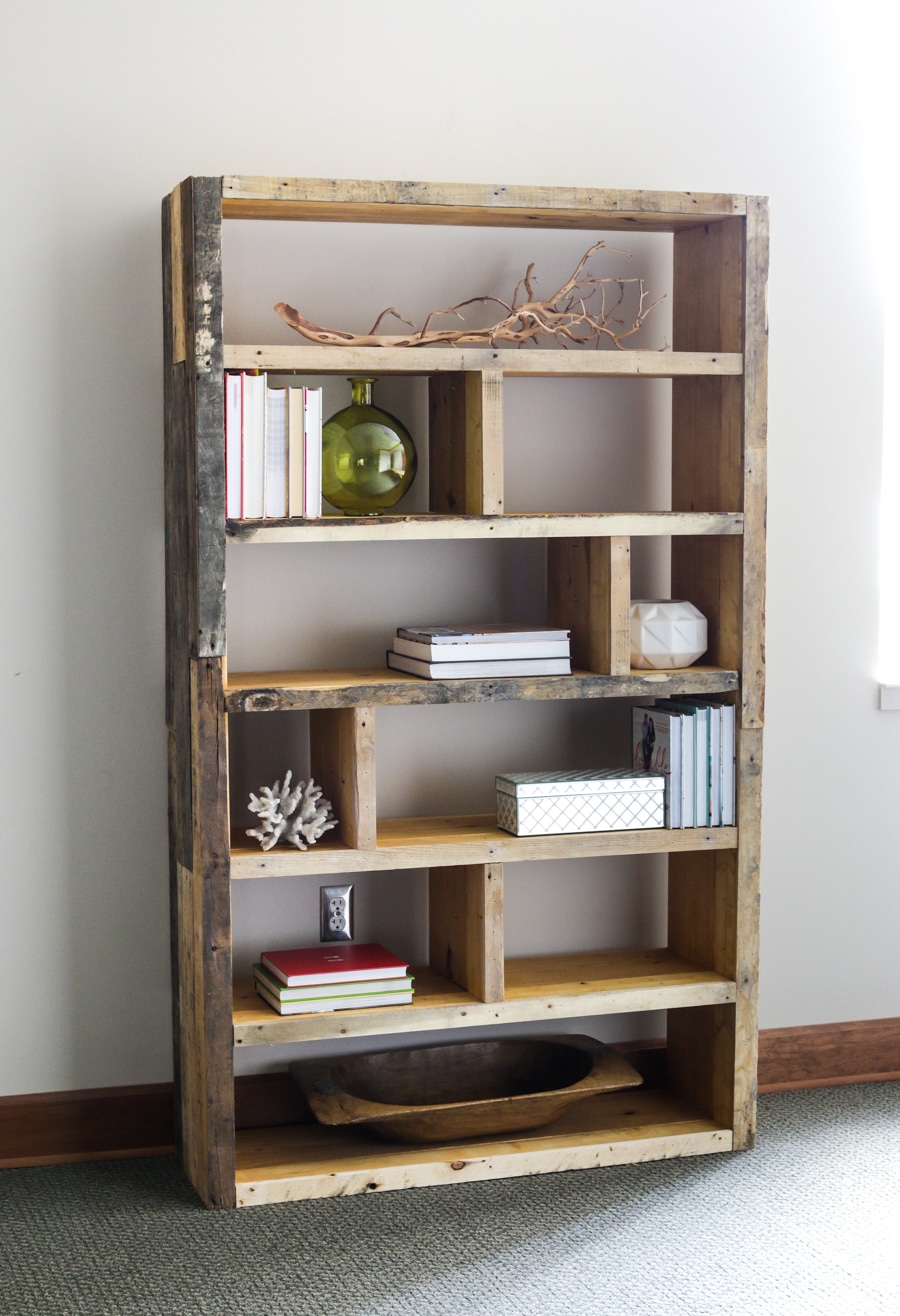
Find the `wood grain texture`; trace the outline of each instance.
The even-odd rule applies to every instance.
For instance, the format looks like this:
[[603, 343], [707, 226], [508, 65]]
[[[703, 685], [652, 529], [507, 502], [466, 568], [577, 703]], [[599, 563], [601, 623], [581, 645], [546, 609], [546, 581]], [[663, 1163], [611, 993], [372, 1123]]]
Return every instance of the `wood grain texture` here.
[[765, 718], [765, 613], [767, 429], [769, 212], [767, 198], [749, 198], [746, 228], [745, 286], [745, 348], [747, 369], [743, 382], [744, 482], [745, 535], [743, 541], [743, 587], [744, 629], [742, 662], [742, 719], [744, 727], [763, 727]]
[[428, 182], [225, 176], [222, 183], [223, 213], [227, 218], [286, 218], [341, 222], [372, 222], [584, 228], [666, 231], [685, 224], [695, 225], [707, 218], [744, 214], [747, 199], [740, 195]]
[[571, 629], [571, 659], [575, 666], [596, 673], [622, 677], [631, 677], [629, 607], [631, 590], [630, 567], [630, 540], [622, 535], [600, 538], [554, 539], [548, 542], [547, 576], [548, 624]]
[[228, 370], [264, 370], [277, 373], [342, 374], [363, 373], [425, 375], [448, 373], [497, 371], [504, 377], [627, 377], [672, 378], [682, 376], [739, 376], [743, 372], [742, 352], [682, 352], [641, 349], [596, 350], [564, 350], [557, 348], [510, 349], [469, 347], [415, 348], [377, 348], [282, 344], [224, 344], [224, 367]]
[[[462, 539], [543, 539], [597, 536], [741, 535], [744, 529], [742, 513], [659, 513], [578, 513], [572, 514], [520, 513], [486, 517], [444, 514], [384, 515], [376, 519], [329, 516], [309, 520], [227, 521], [226, 532], [231, 541], [244, 543], [363, 542]], [[440, 478], [438, 485], [450, 489], [450, 483]]]
[[505, 960], [505, 999], [489, 1003], [482, 1002], [432, 968], [414, 967], [415, 985], [413, 1004], [281, 1017], [257, 996], [250, 980], [234, 984], [234, 1044], [238, 1046], [413, 1033], [545, 1020], [551, 1029], [557, 1019], [661, 1009], [685, 1012], [689, 1007], [734, 1002], [735, 983], [668, 950], [640, 949]]
[[490, 1003], [504, 999], [503, 872], [500, 863], [431, 869], [429, 873], [429, 961], [432, 968], [473, 995], [479, 1001]]
[[228, 833], [227, 779], [221, 661], [216, 659], [196, 659], [192, 665], [192, 719], [193, 869], [181, 875], [186, 885], [178, 915], [182, 948], [182, 981], [190, 987], [182, 1002], [180, 1028], [181, 1114], [184, 1149], [195, 1186], [209, 1206], [234, 1206], [233, 1172], [234, 1103], [231, 1022], [231, 914]]
[[502, 379], [497, 370], [433, 374], [429, 380], [429, 505], [432, 513], [478, 516], [503, 513]]
[[495, 814], [455, 817], [380, 819], [375, 850], [354, 850], [326, 837], [305, 853], [287, 845], [264, 852], [247, 844], [243, 831], [237, 830], [232, 834], [231, 873], [234, 880], [491, 863], [598, 857], [607, 855], [661, 853], [686, 850], [733, 849], [738, 842], [735, 828], [627, 831], [532, 837], [517, 837], [497, 828]]
[[582, 1102], [550, 1126], [503, 1140], [494, 1135], [461, 1143], [416, 1148], [383, 1144], [361, 1130], [325, 1129], [318, 1125], [248, 1131], [238, 1135], [238, 1205], [249, 1205], [327, 1196], [342, 1196], [441, 1183], [465, 1182], [729, 1150], [731, 1135], [690, 1107], [660, 1092], [608, 1093]]
[[[338, 671], [231, 673], [226, 692], [226, 707], [229, 712], [267, 712], [296, 709], [339, 708], [385, 705], [413, 705], [547, 699], [580, 699], [629, 696], [651, 699], [677, 693], [718, 694], [737, 688], [737, 673], [699, 667], [656, 672], [634, 671], [624, 675], [602, 675], [578, 670], [569, 676], [554, 676], [425, 680], [384, 668]], [[568, 608], [567, 615], [572, 617], [576, 609]], [[582, 625], [579, 614], [573, 619]]]
[[316, 709], [310, 713], [310, 737], [311, 775], [323, 789], [325, 797], [330, 800], [339, 826], [327, 834], [344, 845], [364, 850], [373, 848], [376, 842], [375, 711], [372, 706], [334, 709]]
[[760, 1035], [758, 1078], [760, 1093], [878, 1081], [900, 1081], [900, 1017], [763, 1030]]
[[221, 657], [225, 652], [225, 558], [224, 535], [225, 490], [223, 330], [222, 325], [221, 214], [221, 178], [193, 178], [191, 183], [192, 244], [190, 265], [185, 271], [185, 283], [189, 291], [187, 313], [187, 370], [192, 380], [197, 482], [197, 620], [196, 655]]

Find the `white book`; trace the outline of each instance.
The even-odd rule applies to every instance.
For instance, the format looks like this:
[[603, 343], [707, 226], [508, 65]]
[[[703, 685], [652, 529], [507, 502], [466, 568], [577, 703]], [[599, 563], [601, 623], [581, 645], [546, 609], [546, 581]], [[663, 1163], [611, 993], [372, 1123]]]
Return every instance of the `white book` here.
[[498, 678], [537, 675], [568, 675], [572, 672], [569, 659], [554, 658], [514, 659], [487, 661], [440, 662], [430, 663], [388, 651], [387, 656], [387, 667], [428, 679], [456, 679], [486, 677]]
[[656, 708], [667, 710], [680, 717], [681, 725], [682, 770], [681, 777], [681, 827], [686, 828], [696, 827], [696, 805], [697, 783], [696, 760], [696, 730], [694, 713], [684, 705], [675, 700], [657, 700]]
[[304, 431], [305, 415], [305, 395], [307, 390], [301, 386], [288, 388], [288, 516], [292, 518], [300, 518], [304, 517], [306, 468]]
[[313, 518], [322, 516], [322, 388], [305, 388], [304, 424], [305, 482], [304, 515]]
[[722, 706], [711, 702], [707, 707], [709, 722], [709, 778], [710, 800], [710, 826], [722, 827]]
[[661, 773], [665, 779], [665, 827], [682, 829], [682, 715], [654, 707], [633, 707], [632, 712], [632, 724], [633, 762], [637, 768]]
[[568, 640], [521, 642], [493, 642], [439, 644], [421, 643], [396, 636], [393, 642], [393, 652], [426, 661], [457, 662], [469, 660], [488, 661], [513, 658], [570, 658], [570, 645]]
[[455, 626], [405, 626], [397, 629], [397, 636], [409, 641], [436, 645], [477, 644], [505, 642], [513, 643], [543, 642], [568, 640], [570, 633], [569, 629], [546, 626], [524, 627], [517, 624], [498, 623], [494, 624], [475, 624]]
[[279, 1013], [285, 1015], [388, 1006], [411, 1005], [413, 997], [413, 990], [367, 994], [355, 996], [323, 998], [318, 1000], [292, 1001], [281, 1001], [263, 987], [259, 980], [255, 979], [254, 984], [257, 994]]
[[244, 373], [243, 380], [242, 424], [243, 519], [262, 519], [265, 514], [265, 430], [266, 408], [266, 374], [254, 375]]
[[226, 450], [226, 518], [241, 519], [243, 512], [242, 465], [242, 407], [243, 375], [239, 373], [226, 374], [225, 420]]
[[285, 518], [287, 514], [288, 469], [287, 392], [285, 388], [268, 388], [266, 392], [266, 422], [265, 445], [266, 476], [265, 489], [265, 515], [270, 518]]

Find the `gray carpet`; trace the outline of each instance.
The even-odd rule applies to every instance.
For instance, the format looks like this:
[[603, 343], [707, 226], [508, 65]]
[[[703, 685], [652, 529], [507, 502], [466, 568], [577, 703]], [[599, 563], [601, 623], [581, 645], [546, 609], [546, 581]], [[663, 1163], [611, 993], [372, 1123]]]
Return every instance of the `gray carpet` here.
[[512, 1180], [214, 1213], [203, 1210], [172, 1160], [142, 1160], [0, 1172], [0, 1310], [4, 1316], [484, 1316], [724, 1316], [862, 1316], [900, 1313], [900, 1083], [774, 1095], [761, 1099], [759, 1148], [741, 1156], [714, 1156]]

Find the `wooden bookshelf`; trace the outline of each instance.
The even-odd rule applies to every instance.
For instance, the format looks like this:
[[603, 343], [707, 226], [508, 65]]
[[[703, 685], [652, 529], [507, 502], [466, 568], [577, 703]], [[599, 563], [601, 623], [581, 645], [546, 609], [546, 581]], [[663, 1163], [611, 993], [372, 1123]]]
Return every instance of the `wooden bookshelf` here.
[[[767, 205], [763, 198], [731, 195], [225, 176], [186, 179], [163, 202], [166, 404], [167, 712], [170, 770], [170, 877], [179, 1155], [201, 1198], [210, 1206], [231, 1206], [516, 1175], [751, 1147], [755, 1129], [759, 855], [764, 672], [765, 457]], [[673, 350], [369, 349], [223, 342], [221, 235], [225, 218], [634, 231], [674, 235]], [[737, 827], [520, 838], [497, 829], [495, 817], [380, 818], [375, 807], [378, 707], [536, 700], [652, 699], [665, 695], [724, 697], [737, 705]], [[307, 543], [394, 543], [456, 540], [545, 540], [549, 621], [572, 628], [572, 676], [429, 682], [377, 669], [226, 673], [226, 545], [283, 544], [300, 556]], [[666, 1088], [595, 1097], [544, 1130], [441, 1147], [392, 1146], [364, 1133], [301, 1123], [235, 1132], [233, 1048], [421, 1034], [600, 1016], [646, 1010], [667, 1011]], [[424, 376], [429, 392], [429, 511], [417, 514], [245, 522], [224, 520], [224, 370], [265, 370], [278, 375], [367, 374]], [[417, 970], [413, 1005], [281, 1017], [231, 974], [231, 881], [414, 869], [427, 872], [429, 964]], [[504, 490], [504, 381], [516, 378], [671, 379], [672, 499], [666, 510], [548, 514], [506, 512]], [[669, 866], [667, 947], [512, 959], [504, 953], [503, 864], [663, 853]], [[228, 815], [228, 718], [300, 709], [309, 719], [312, 772], [335, 804], [341, 826], [310, 851], [253, 848]], [[691, 599], [709, 619], [710, 642], [704, 665], [673, 672], [634, 672], [629, 663], [630, 544], [638, 536], [671, 541], [671, 595]]]

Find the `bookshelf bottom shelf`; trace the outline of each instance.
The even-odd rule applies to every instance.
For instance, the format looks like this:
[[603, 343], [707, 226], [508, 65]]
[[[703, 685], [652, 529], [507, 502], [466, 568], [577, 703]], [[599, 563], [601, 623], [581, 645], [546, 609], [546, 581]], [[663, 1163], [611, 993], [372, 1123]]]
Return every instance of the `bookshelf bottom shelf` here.
[[416, 1146], [387, 1143], [362, 1130], [327, 1128], [314, 1123], [238, 1131], [237, 1137], [237, 1206], [244, 1206], [526, 1175], [726, 1151], [732, 1149], [732, 1133], [666, 1091], [650, 1090], [606, 1094], [581, 1103], [553, 1124], [506, 1140], [492, 1136], [455, 1144]]

